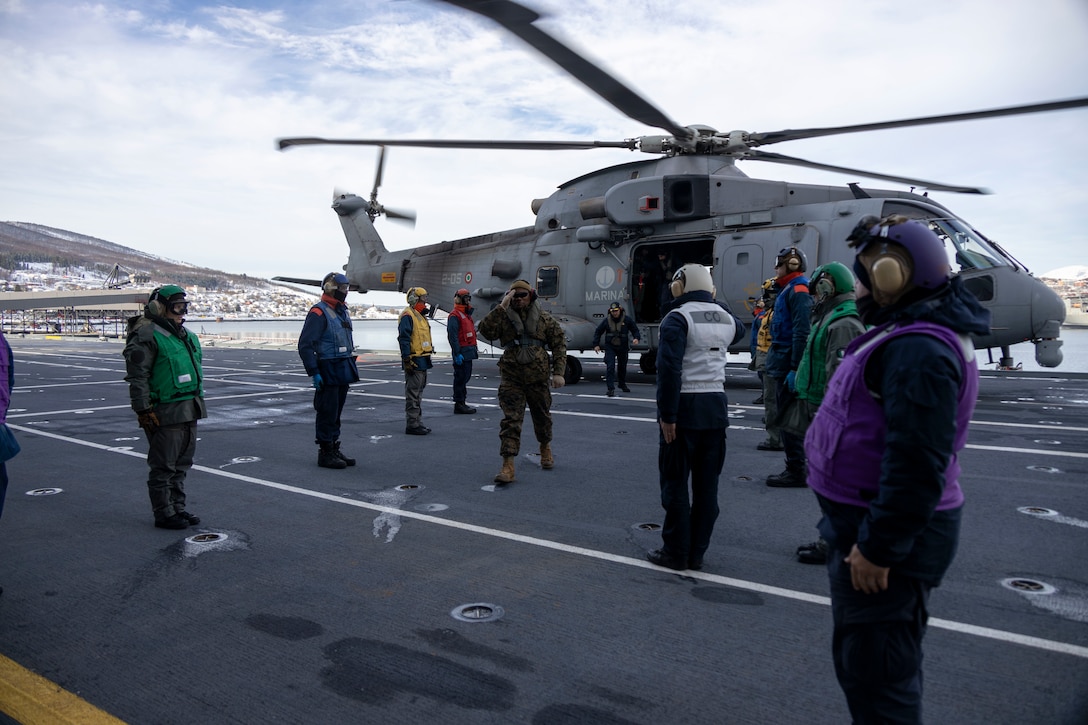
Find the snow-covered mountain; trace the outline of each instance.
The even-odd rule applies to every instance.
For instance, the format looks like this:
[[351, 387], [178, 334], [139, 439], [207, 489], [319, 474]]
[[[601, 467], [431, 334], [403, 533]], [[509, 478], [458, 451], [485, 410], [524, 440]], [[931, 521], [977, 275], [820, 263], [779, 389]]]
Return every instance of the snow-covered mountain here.
[[1038, 275], [1040, 278], [1060, 280], [1083, 280], [1088, 279], [1088, 265], [1071, 265], [1063, 267]]

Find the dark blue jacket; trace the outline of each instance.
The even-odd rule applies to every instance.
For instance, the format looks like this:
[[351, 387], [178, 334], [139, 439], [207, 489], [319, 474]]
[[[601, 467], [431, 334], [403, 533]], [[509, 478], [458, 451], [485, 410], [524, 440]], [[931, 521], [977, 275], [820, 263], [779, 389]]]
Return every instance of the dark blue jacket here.
[[813, 299], [807, 288], [808, 280], [802, 273], [784, 283], [775, 301], [774, 313], [771, 319], [771, 331], [772, 341], [765, 365], [766, 372], [775, 378], [785, 378], [790, 371], [796, 371], [802, 359], [811, 325], [810, 320]]
[[[657, 357], [657, 396], [659, 416], [664, 423], [676, 423], [680, 428], [698, 429], [728, 428], [728, 401], [723, 387], [722, 393], [680, 393], [682, 364], [687, 345], [687, 320], [681, 315], [667, 315], [667, 311], [690, 301], [714, 302], [724, 309], [734, 320], [736, 332], [731, 345], [744, 338], [745, 326], [724, 303], [716, 301], [710, 293], [705, 291], [693, 291], [671, 301], [661, 313], [665, 316], [660, 324]], [[660, 414], [661, 410], [677, 410], [676, 420], [667, 420], [668, 416]]]
[[305, 319], [298, 343], [298, 350], [307, 375], [312, 376], [316, 373], [320, 373], [325, 385], [347, 385], [359, 380], [358, 370], [354, 355], [330, 359], [323, 358], [319, 353], [323, 346], [323, 340], [332, 337], [332, 332], [328, 329], [328, 324], [351, 325], [347, 306], [328, 295], [323, 295], [322, 300], [327, 306], [335, 311], [337, 319], [329, 320], [320, 306], [312, 307]]

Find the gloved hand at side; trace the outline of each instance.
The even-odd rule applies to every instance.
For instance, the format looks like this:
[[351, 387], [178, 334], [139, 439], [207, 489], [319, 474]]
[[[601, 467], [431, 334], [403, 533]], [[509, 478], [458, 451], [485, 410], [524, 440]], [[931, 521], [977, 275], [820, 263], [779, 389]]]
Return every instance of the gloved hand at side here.
[[402, 357], [402, 369], [406, 372], [414, 372], [417, 368], [417, 366], [413, 359], [409, 356]]
[[786, 377], [786, 382], [788, 389], [792, 392], [796, 392], [796, 371], [791, 370]]
[[151, 408], [137, 413], [139, 426], [149, 435], [153, 435], [160, 427], [160, 422], [155, 413]]
[[323, 386], [323, 381], [322, 377], [319, 373], [315, 373], [312, 377], [312, 384], [315, 390], [321, 390]]
[[464, 357], [462, 354], [458, 354], [453, 357], [454, 365], [459, 366], [463, 365], [464, 361]]

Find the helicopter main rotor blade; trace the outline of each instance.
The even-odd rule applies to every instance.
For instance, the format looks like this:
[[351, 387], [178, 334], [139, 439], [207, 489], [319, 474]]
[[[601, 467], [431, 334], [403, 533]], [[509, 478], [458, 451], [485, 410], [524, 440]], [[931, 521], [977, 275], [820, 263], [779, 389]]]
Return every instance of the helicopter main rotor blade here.
[[374, 184], [371, 194], [371, 198], [375, 199], [382, 181], [385, 153], [385, 147], [383, 144], [379, 149], [378, 161], [377, 166]]
[[933, 190], [959, 193], [988, 194], [992, 192], [984, 188], [948, 185], [941, 183], [862, 170], [820, 163], [774, 153], [755, 150], [751, 150], [741, 159], [750, 160], [757, 160], [816, 169], [880, 179], [901, 183]]
[[1063, 110], [1088, 106], [1088, 98], [1078, 98], [1066, 100], [978, 111], [916, 118], [903, 120], [835, 127], [801, 129], [749, 134], [748, 144], [752, 147], [786, 141], [867, 131], [945, 123], [960, 121]]
[[277, 145], [281, 151], [294, 146], [309, 145], [340, 145], [395, 146], [433, 148], [511, 150], [577, 150], [597, 148], [621, 148], [632, 150], [637, 149], [637, 139], [631, 139], [620, 141], [543, 141], [525, 140], [521, 141], [483, 140], [406, 140], [374, 139], [329, 139], [317, 137], [278, 138]]
[[533, 25], [540, 17], [538, 13], [511, 0], [442, 0], [448, 3], [476, 13], [494, 21], [524, 41], [582, 83], [596, 94], [633, 120], [665, 130], [680, 140], [689, 140], [693, 135], [691, 131], [673, 121], [639, 94], [605, 71], [553, 37]]

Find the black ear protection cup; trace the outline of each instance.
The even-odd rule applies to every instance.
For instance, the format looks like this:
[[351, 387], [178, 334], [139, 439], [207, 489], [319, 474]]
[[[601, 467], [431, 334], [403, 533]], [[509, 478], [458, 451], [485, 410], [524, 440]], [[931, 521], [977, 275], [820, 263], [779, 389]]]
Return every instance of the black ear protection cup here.
[[166, 311], [165, 301], [161, 296], [161, 288], [156, 288], [150, 293], [147, 305], [147, 310], [150, 315], [160, 317], [164, 316]]
[[684, 293], [686, 285], [686, 275], [682, 268], [674, 274], [673, 279], [670, 285], [670, 292], [673, 298], [678, 298]]

